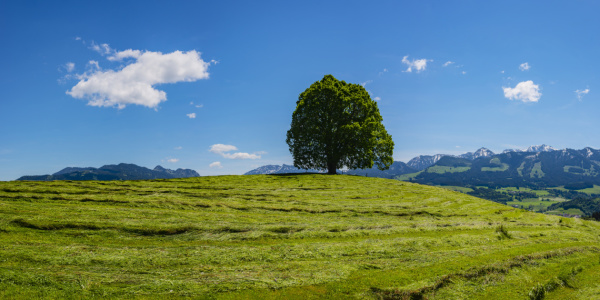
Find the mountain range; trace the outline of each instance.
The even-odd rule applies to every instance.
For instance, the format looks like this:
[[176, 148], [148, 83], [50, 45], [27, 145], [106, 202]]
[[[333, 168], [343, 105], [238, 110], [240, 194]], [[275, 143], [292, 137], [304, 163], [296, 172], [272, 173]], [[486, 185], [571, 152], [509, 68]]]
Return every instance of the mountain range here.
[[196, 171], [189, 169], [181, 169], [173, 170], [164, 168], [160, 165], [155, 167], [154, 169], [150, 169], [132, 164], [121, 163], [117, 165], [106, 165], [99, 168], [87, 167], [82, 168], [78, 167], [68, 167], [50, 175], [21, 176], [18, 180], [42, 181], [61, 180], [133, 180], [156, 179], [164, 179], [179, 178], [196, 177], [200, 176]]
[[[480, 186], [557, 186], [576, 183], [591, 183], [600, 185], [600, 151], [589, 147], [580, 150], [568, 149], [559, 150], [547, 145], [530, 146], [526, 149], [509, 149], [497, 154], [486, 148], [456, 156], [443, 154], [418, 156], [405, 163], [396, 160], [388, 170], [382, 171], [375, 168], [359, 170], [347, 170], [344, 174], [389, 178], [393, 178], [427, 184], [439, 185]], [[262, 171], [266, 166], [251, 171], [245, 174], [275, 174], [281, 173], [306, 172], [289, 165], [279, 166], [271, 165], [268, 173]]]

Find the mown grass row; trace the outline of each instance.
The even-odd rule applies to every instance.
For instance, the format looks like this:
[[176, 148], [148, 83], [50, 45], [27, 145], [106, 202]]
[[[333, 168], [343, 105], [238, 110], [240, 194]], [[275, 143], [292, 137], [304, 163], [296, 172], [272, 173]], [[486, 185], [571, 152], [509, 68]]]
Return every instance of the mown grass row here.
[[[261, 176], [228, 176], [167, 180], [108, 182], [0, 182], [0, 298], [130, 297], [153, 298], [185, 297], [202, 298], [412, 298], [447, 299], [458, 298], [505, 299], [504, 294], [526, 299], [531, 292], [550, 297], [578, 288], [594, 294], [598, 286], [583, 276], [598, 273], [600, 228], [597, 223], [532, 213], [439, 188], [383, 179], [346, 176], [303, 175]], [[577, 266], [577, 274], [568, 272]]]

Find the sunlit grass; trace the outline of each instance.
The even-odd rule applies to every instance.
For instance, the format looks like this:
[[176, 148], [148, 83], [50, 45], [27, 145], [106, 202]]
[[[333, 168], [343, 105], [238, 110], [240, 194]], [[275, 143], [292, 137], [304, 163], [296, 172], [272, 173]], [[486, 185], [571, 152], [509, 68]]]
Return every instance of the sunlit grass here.
[[[276, 176], [257, 175], [205, 177], [169, 180], [93, 182], [0, 182], [0, 298], [163, 298], [168, 297], [217, 298], [377, 298], [416, 292], [431, 299], [507, 299], [501, 295], [525, 297], [537, 284], [547, 284], [548, 277], [578, 265], [583, 269], [576, 277], [598, 273], [600, 229], [598, 223], [532, 213], [444, 189], [392, 180], [351, 176], [303, 175]], [[598, 289], [592, 281], [582, 280], [582, 288], [592, 293]], [[560, 287], [547, 294], [563, 293], [564, 288]]]

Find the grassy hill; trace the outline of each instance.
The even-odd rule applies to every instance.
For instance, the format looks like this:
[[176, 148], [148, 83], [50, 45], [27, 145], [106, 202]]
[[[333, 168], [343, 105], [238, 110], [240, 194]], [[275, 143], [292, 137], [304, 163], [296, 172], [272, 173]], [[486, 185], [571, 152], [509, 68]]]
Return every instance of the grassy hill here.
[[532, 213], [440, 188], [384, 179], [349, 176], [307, 175], [254, 175], [142, 181], [112, 181], [0, 182], [0, 298], [212, 298], [309, 299], [313, 298], [432, 299], [536, 299], [593, 298], [600, 293], [600, 223]]

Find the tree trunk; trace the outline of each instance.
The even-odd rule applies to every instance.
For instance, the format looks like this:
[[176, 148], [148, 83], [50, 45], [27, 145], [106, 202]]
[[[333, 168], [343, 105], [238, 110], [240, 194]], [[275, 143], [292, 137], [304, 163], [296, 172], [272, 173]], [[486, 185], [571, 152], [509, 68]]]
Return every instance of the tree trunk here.
[[333, 175], [337, 174], [336, 171], [337, 168], [336, 163], [327, 162], [329, 163], [327, 165], [328, 169], [328, 173], [329, 175]]

